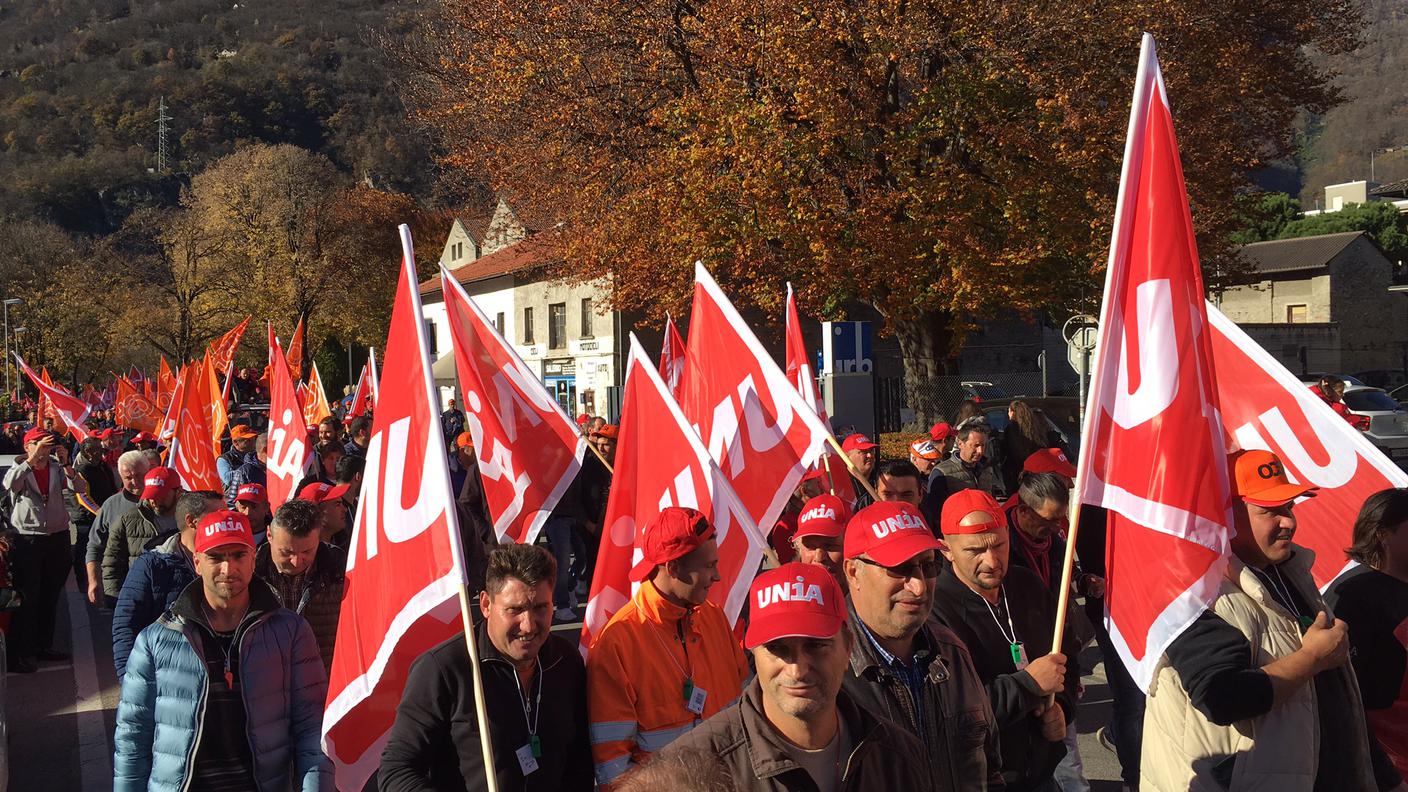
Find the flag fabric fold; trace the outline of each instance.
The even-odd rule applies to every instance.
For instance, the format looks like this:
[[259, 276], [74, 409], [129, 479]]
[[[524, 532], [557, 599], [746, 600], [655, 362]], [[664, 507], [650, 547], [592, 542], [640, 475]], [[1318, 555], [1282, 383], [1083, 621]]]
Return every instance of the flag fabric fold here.
[[722, 607], [732, 622], [737, 619], [760, 561], [765, 540], [746, 508], [687, 420], [633, 333], [626, 371], [613, 477], [581, 640], [584, 653], [614, 613], [629, 601], [637, 585], [629, 582], [629, 569], [640, 558], [643, 529], [667, 506], [691, 507], [703, 513], [714, 527], [719, 552], [718, 573], [721, 579], [710, 590], [710, 600]]
[[144, 394], [135, 389], [126, 378], [121, 377], [116, 380], [116, 395], [113, 407], [115, 423], [136, 431], [147, 432], [155, 435], [159, 432], [164, 413], [156, 404], [147, 399]]
[[684, 343], [672, 318], [667, 314], [659, 365], [659, 372], [673, 398], [678, 399], [680, 383], [685, 364], [686, 351]]
[[205, 490], [223, 493], [223, 487], [216, 466], [215, 446], [212, 442], [214, 418], [211, 405], [213, 383], [207, 373], [208, 359], [183, 368], [177, 390], [179, 398], [174, 398], [163, 431], [170, 432], [168, 463], [177, 473], [183, 488], [188, 491]]
[[371, 375], [371, 360], [369, 351], [369, 358], [362, 368], [358, 380], [351, 405], [344, 420], [349, 423], [354, 419], [372, 410], [371, 385], [370, 379]]
[[289, 345], [287, 357], [293, 379], [296, 382], [301, 381], [303, 377], [304, 337], [304, 322], [301, 315]]
[[323, 722], [323, 748], [334, 764], [337, 788], [346, 792], [361, 789], [376, 770], [412, 662], [425, 651], [462, 631], [457, 595], [466, 581], [444, 440], [439, 419], [409, 229], [402, 224], [403, 261], [384, 355], [390, 376], [398, 385], [376, 406], [362, 489], [349, 547], [345, 583]]
[[1226, 441], [1218, 420], [1218, 397], [1200, 267], [1172, 121], [1151, 37], [1146, 34], [1141, 52], [1112, 237], [1096, 355], [1088, 400], [1077, 486], [1078, 502], [1107, 509], [1106, 621], [1114, 644], [1134, 679], [1147, 689], [1163, 651], [1214, 600], [1225, 567], [1231, 522]]
[[61, 386], [55, 385], [45, 377], [36, 374], [17, 353], [13, 353], [19, 367], [41, 393], [41, 403], [46, 403], [50, 414], [66, 427], [77, 439], [82, 440], [89, 436], [84, 424], [91, 410], [90, 405]]
[[533, 543], [552, 511], [579, 472], [586, 444], [575, 424], [457, 281], [442, 268], [444, 302], [465, 410], [466, 426], [477, 450], [485, 497], [499, 541]]
[[315, 362], [311, 364], [305, 395], [303, 401], [303, 418], [311, 432], [324, 418], [331, 417], [332, 412]]

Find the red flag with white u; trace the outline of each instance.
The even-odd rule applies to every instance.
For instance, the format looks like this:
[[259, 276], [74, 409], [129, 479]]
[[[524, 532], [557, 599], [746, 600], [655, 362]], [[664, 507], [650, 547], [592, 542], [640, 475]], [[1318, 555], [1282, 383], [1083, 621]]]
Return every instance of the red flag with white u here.
[[715, 532], [719, 555], [718, 572], [721, 580], [710, 588], [709, 599], [723, 608], [732, 622], [738, 616], [759, 563], [765, 541], [737, 495], [688, 422], [634, 335], [627, 367], [613, 478], [582, 634], [582, 648], [588, 648], [613, 614], [629, 601], [637, 585], [629, 581], [629, 569], [641, 559], [642, 530], [667, 506], [693, 507], [707, 517]]
[[1095, 366], [1090, 389], [1078, 487], [1080, 502], [1108, 509], [1106, 620], [1115, 646], [1134, 678], [1147, 688], [1163, 650], [1214, 600], [1226, 563], [1231, 522], [1226, 443], [1218, 419], [1218, 398], [1201, 272], [1170, 111], [1151, 37], [1145, 34], [1141, 53], [1111, 245]]
[[360, 790], [377, 769], [412, 661], [426, 651], [462, 631], [457, 597], [466, 578], [448, 471], [448, 459], [438, 414], [409, 228], [402, 224], [403, 262], [384, 355], [388, 381], [398, 383], [377, 403], [366, 461], [363, 487], [353, 529], [323, 724], [323, 748], [334, 764], [337, 788], [345, 791]]

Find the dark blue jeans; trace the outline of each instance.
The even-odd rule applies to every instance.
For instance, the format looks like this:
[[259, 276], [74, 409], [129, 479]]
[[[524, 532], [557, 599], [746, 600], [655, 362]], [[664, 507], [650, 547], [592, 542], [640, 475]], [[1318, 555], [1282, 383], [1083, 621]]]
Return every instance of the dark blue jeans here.
[[557, 562], [557, 575], [554, 588], [554, 608], [560, 608], [569, 606], [569, 597], [576, 584], [572, 568], [572, 559], [574, 552], [579, 560], [585, 556], [585, 546], [576, 530], [575, 520], [561, 517], [551, 517], [547, 522], [545, 527], [551, 551]]
[[1087, 610], [1094, 627], [1095, 638], [1104, 659], [1105, 674], [1111, 695], [1112, 709], [1108, 732], [1111, 741], [1115, 746], [1123, 780], [1130, 789], [1138, 789], [1142, 742], [1143, 721], [1145, 712], [1145, 694], [1134, 681], [1119, 658], [1103, 620], [1103, 601], [1092, 599]]

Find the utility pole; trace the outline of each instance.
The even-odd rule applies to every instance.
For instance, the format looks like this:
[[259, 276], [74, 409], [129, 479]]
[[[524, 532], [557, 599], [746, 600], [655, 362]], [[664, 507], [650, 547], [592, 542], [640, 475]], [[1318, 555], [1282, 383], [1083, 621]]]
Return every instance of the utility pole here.
[[158, 119], [158, 129], [157, 173], [164, 174], [168, 169], [168, 129], [167, 122], [173, 120], [167, 113], [167, 108], [164, 101], [164, 95], [159, 100]]

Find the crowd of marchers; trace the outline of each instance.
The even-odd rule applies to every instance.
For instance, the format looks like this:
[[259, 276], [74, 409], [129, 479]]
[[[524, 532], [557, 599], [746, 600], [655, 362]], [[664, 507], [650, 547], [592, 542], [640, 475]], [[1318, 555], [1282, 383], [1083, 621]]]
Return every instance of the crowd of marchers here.
[[[1063, 575], [1075, 468], [1028, 405], [1016, 401], [1000, 434], [971, 403], [909, 445], [908, 458], [881, 460], [871, 439], [850, 433], [841, 445], [856, 479], [836, 483], [824, 469], [804, 477], [776, 526], [736, 626], [708, 596], [719, 579], [714, 525], [694, 509], [669, 507], [643, 528], [633, 594], [582, 653], [577, 602], [588, 592], [612, 476], [617, 427], [587, 415], [577, 421], [593, 448], [532, 546], [497, 543], [463, 414], [452, 401], [441, 417], [471, 587], [478, 594], [474, 622], [494, 773], [501, 790], [1088, 790], [1075, 736], [1083, 650], [1096, 644], [1109, 682], [1113, 713], [1100, 741], [1116, 753], [1126, 788], [1165, 791], [1194, 789], [1403, 790], [1408, 747], [1408, 490], [1372, 495], [1354, 519], [1351, 567], [1322, 594], [1311, 579], [1311, 552], [1295, 544], [1295, 503], [1314, 489], [1291, 481], [1270, 451], [1240, 451], [1227, 459], [1236, 527], [1229, 567], [1211, 608], [1168, 646], [1147, 692], [1124, 670], [1104, 621], [1104, 514], [1081, 508], [1071, 575]], [[112, 609], [114, 662], [121, 684], [113, 765], [116, 790], [331, 790], [334, 782], [320, 733], [353, 522], [372, 425], [369, 414], [344, 422], [350, 397], [315, 429], [315, 463], [290, 500], [270, 510], [260, 420], [235, 408], [217, 468], [224, 491], [183, 491], [158, 438], [126, 432], [99, 412], [91, 437], [72, 445], [46, 421], [11, 435], [17, 453], [3, 478], [8, 516], [0, 606], [7, 609], [11, 673], [66, 659], [55, 633], [57, 603], [71, 569], [94, 608]], [[373, 784], [385, 791], [487, 789], [468, 644], [462, 634], [421, 655], [411, 667]], [[1062, 642], [1052, 646], [1063, 584], [1071, 587]]]

